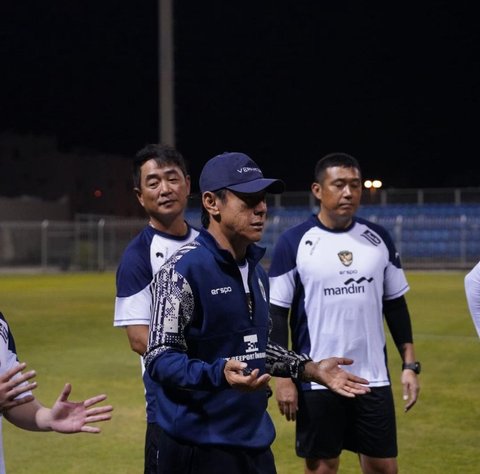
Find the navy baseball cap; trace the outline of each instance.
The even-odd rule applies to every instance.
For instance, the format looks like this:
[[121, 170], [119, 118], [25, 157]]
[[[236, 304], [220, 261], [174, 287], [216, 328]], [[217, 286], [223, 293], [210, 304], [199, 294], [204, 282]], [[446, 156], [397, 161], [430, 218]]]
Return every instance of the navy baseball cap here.
[[223, 188], [242, 193], [256, 193], [265, 190], [268, 192], [276, 194], [282, 193], [285, 189], [285, 185], [283, 181], [278, 179], [268, 179], [263, 177], [263, 173], [255, 162], [245, 154], [237, 152], [226, 152], [210, 159], [204, 166], [200, 176], [199, 185], [201, 193], [208, 191], [216, 191]]

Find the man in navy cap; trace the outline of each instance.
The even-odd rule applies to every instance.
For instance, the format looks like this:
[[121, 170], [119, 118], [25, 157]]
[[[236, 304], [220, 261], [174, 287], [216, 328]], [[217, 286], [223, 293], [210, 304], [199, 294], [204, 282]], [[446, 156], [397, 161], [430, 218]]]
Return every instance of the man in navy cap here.
[[244, 153], [224, 153], [209, 160], [202, 169], [199, 183], [202, 196], [202, 228], [197, 238], [177, 251], [163, 266], [152, 282], [153, 301], [147, 352], [144, 357], [146, 370], [153, 381], [157, 383], [157, 422], [160, 427], [162, 451], [158, 474], [191, 472], [198, 474], [244, 474], [253, 473], [272, 474], [276, 472], [271, 446], [275, 436], [274, 426], [267, 411], [268, 383], [272, 375], [303, 380], [314, 380], [349, 398], [368, 392], [367, 380], [355, 376], [339, 367], [354, 362], [350, 359], [333, 357], [317, 362], [269, 342], [269, 290], [266, 272], [259, 263], [266, 249], [254, 244], [261, 239], [266, 220], [266, 193], [282, 193], [285, 185], [281, 180], [265, 178], [257, 164]]

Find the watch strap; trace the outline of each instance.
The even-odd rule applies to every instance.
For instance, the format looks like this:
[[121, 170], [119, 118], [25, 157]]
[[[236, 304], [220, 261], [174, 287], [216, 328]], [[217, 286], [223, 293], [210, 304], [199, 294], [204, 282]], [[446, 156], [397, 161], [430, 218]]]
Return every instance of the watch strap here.
[[412, 370], [417, 374], [419, 374], [421, 370], [421, 365], [419, 361], [415, 361], [417, 362], [409, 363], [403, 363], [402, 366], [402, 370], [406, 370], [407, 369]]

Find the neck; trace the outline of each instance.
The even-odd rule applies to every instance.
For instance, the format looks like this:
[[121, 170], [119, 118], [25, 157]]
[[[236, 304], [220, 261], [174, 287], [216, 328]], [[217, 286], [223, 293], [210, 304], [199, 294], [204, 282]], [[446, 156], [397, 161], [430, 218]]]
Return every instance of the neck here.
[[162, 222], [151, 217], [148, 224], [153, 228], [159, 231], [172, 235], [177, 236], [181, 236], [186, 235], [188, 230], [188, 226], [186, 222], [182, 219], [183, 220], [175, 220], [171, 222]]
[[330, 219], [329, 216], [326, 216], [321, 213], [320, 212], [317, 216], [319, 220], [322, 225], [329, 229], [336, 230], [346, 229], [352, 222], [352, 217], [338, 217], [335, 219]]
[[210, 225], [207, 230], [215, 239], [219, 247], [223, 249], [228, 250], [232, 255], [236, 262], [240, 264], [245, 261], [247, 247], [248, 243], [246, 244], [235, 239], [230, 239], [222, 232], [218, 230], [213, 226]]

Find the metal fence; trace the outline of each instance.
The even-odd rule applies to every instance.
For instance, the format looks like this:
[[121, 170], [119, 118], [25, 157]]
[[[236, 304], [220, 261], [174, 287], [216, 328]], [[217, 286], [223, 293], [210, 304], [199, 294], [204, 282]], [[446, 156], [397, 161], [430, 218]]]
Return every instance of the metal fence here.
[[[432, 269], [442, 270], [471, 268], [480, 258], [480, 204], [472, 205], [418, 205], [362, 206], [357, 215], [379, 224], [388, 230], [401, 256], [403, 266], [408, 269]], [[265, 257], [268, 263], [274, 245], [279, 235], [287, 228], [305, 220], [312, 211], [317, 212], [315, 208], [311, 210], [304, 208], [290, 208], [278, 210], [272, 213], [262, 241], [267, 250]]]
[[101, 271], [114, 269], [118, 263], [122, 253], [128, 243], [146, 224], [145, 220], [108, 220], [103, 218], [86, 222], [47, 221], [29, 222], [0, 222], [0, 269], [5, 272], [12, 271], [32, 270], [49, 271]]
[[[118, 219], [106, 217], [80, 216], [76, 221], [20, 221], [0, 222], [0, 269], [3, 273], [15, 271], [102, 271], [115, 269], [127, 244], [146, 224], [146, 219]], [[425, 202], [425, 193], [421, 202], [398, 204], [373, 203], [364, 202], [359, 211], [359, 215], [383, 225], [391, 234], [400, 253], [404, 267], [410, 269], [467, 269], [480, 260], [480, 201], [459, 200], [460, 193], [453, 193], [453, 202], [429, 204]], [[264, 261], [267, 266], [276, 239], [283, 230], [306, 219], [311, 212], [316, 212], [316, 203], [311, 200], [310, 193], [287, 193], [281, 196], [273, 196], [269, 206], [269, 216], [264, 236], [261, 243], [268, 249]], [[195, 205], [191, 205], [187, 213], [188, 220], [195, 226], [200, 226], [200, 214]]]

